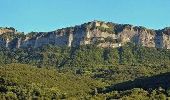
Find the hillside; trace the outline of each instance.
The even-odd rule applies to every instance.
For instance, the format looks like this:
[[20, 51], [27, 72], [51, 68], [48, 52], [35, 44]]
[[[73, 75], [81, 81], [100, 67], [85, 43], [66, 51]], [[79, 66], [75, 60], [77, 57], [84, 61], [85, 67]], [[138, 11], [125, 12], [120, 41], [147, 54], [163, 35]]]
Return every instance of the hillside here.
[[10, 65], [2, 66], [0, 68], [0, 99], [2, 100], [3, 98], [9, 100], [16, 100], [17, 98], [21, 100], [40, 99], [63, 99], [68, 98], [72, 99], [77, 98], [78, 99], [88, 96], [88, 95], [93, 93], [93, 88], [105, 86], [101, 82], [94, 80], [87, 76], [83, 76], [75, 75], [68, 71], [64, 73], [65, 72], [54, 70], [56, 69], [49, 69], [41, 68], [43, 69], [36, 68], [33, 66], [26, 65], [20, 64], [8, 64]]
[[108, 22], [96, 21], [91, 22], [76, 26], [61, 29], [50, 32], [32, 32], [27, 34], [20, 32], [13, 28], [0, 28], [0, 100], [56, 100], [60, 99], [73, 100], [110, 100], [114, 99], [127, 100], [170, 100], [170, 49], [170, 29], [166, 28], [161, 30], [153, 30], [142, 27], [125, 24], [117, 24]]
[[170, 61], [170, 51], [166, 49], [149, 48], [129, 43], [119, 48], [101, 48], [94, 45], [89, 45], [77, 47], [59, 47], [51, 45], [40, 47], [42, 48], [26, 48], [10, 49], [5, 47], [1, 47], [0, 52], [0, 94], [0, 98], [3, 98], [5, 100], [13, 99], [15, 100], [20, 99], [18, 100], [39, 99], [46, 98], [47, 100], [52, 98], [57, 99], [71, 99], [75, 100], [84, 99], [94, 99], [99, 100], [108, 99], [106, 100], [115, 99], [133, 99], [137, 100], [144, 99], [154, 99], [165, 100], [170, 96], [169, 91], [169, 83]]
[[[22, 64], [14, 64], [10, 64], [0, 67], [0, 99], [3, 100], [43, 100], [47, 100], [51, 99], [55, 100], [62, 99], [76, 100], [83, 99], [87, 100], [91, 99], [96, 100], [104, 100], [104, 99], [108, 100], [112, 99], [135, 100], [143, 100], [148, 99], [155, 100], [166, 100], [170, 95], [170, 90], [165, 86], [169, 86], [169, 73], [159, 75], [158, 72], [154, 72], [153, 74], [158, 74], [157, 76], [150, 77], [146, 76], [142, 78], [131, 81], [126, 82], [126, 80], [133, 80], [133, 74], [136, 77], [141, 74], [146, 75], [147, 71], [139, 69], [134, 69], [134, 67], [130, 67], [131, 71], [127, 72], [128, 67], [121, 68], [121, 66], [115, 67], [116, 69], [113, 68], [114, 73], [110, 74], [109, 73], [107, 77], [103, 77], [104, 81], [100, 79], [92, 77], [93, 74], [106, 74], [106, 72], [97, 71], [90, 74], [81, 74], [75, 73], [73, 69], [66, 68], [68, 69], [57, 70], [52, 68], [48, 69], [44, 68], [37, 68], [33, 66]], [[112, 81], [112, 85], [107, 84], [107, 80]], [[105, 71], [109, 70], [105, 66]], [[131, 76], [127, 78], [126, 75]], [[160, 84], [154, 82], [156, 81], [160, 83]], [[149, 71], [153, 71], [151, 68]], [[141, 84], [142, 81], [145, 84]], [[123, 78], [126, 78], [124, 81]], [[120, 67], [120, 69], [116, 68]], [[117, 83], [113, 81], [119, 82]], [[148, 68], [144, 67], [142, 68]], [[165, 71], [160, 71], [163, 72]]]

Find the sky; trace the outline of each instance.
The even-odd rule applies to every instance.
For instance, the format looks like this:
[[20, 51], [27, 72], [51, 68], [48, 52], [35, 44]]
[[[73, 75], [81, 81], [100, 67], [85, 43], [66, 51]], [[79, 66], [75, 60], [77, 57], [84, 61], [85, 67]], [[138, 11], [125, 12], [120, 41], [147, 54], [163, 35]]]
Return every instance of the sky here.
[[17, 29], [17, 30], [21, 32], [41, 31], [52, 31], [61, 28], [78, 25], [87, 22], [95, 20], [98, 20], [123, 24], [131, 24], [139, 26], [144, 26], [148, 28], [157, 29], [161, 29], [165, 27], [169, 27], [170, 25], [170, 0], [0, 0], [0, 27], [13, 27]]

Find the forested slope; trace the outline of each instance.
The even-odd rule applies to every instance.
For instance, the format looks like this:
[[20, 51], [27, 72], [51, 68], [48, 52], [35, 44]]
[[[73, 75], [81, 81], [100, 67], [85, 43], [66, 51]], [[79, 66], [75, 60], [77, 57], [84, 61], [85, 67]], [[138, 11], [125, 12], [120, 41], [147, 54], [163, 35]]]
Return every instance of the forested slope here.
[[75, 47], [59, 47], [50, 45], [39, 48], [26, 48], [10, 49], [5, 47], [1, 47], [0, 50], [0, 97], [5, 100], [14, 99], [26, 100], [31, 99], [87, 99], [99, 99], [103, 100], [104, 99], [133, 99], [137, 100], [140, 99], [158, 99], [163, 100], [167, 99], [170, 94], [169, 90], [170, 82], [169, 76], [170, 68], [170, 51], [165, 49], [149, 48], [129, 43], [124, 46], [117, 48], [100, 48], [94, 45], [90, 45]]

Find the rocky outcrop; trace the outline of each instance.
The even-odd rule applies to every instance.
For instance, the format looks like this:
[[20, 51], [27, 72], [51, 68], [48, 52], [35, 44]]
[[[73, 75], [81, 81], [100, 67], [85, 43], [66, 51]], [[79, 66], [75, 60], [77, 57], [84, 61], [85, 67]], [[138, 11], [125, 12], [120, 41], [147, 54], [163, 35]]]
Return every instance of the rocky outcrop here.
[[11, 27], [9, 28], [5, 27], [7, 28], [1, 28], [0, 26], [0, 35], [1, 35], [5, 33], [15, 33], [17, 31], [15, 29]]
[[109, 22], [108, 23], [100, 21], [93, 21], [78, 26], [65, 28], [50, 32], [37, 32], [29, 33], [25, 35], [20, 33], [16, 33], [16, 31], [10, 31], [6, 29], [2, 28], [0, 30], [0, 45], [3, 45], [7, 47], [19, 48], [24, 47], [33, 47], [35, 48], [50, 44], [53, 45], [62, 46], [66, 46], [70, 47], [75, 46], [90, 44], [94, 44], [98, 46], [99, 47], [113, 47], [111, 48], [119, 47], [129, 42], [135, 43], [135, 44], [144, 46], [149, 47], [163, 48], [170, 49], [170, 28], [166, 28], [161, 30], [154, 30], [148, 29], [144, 27], [139, 26], [135, 26], [127, 24], [117, 24]]

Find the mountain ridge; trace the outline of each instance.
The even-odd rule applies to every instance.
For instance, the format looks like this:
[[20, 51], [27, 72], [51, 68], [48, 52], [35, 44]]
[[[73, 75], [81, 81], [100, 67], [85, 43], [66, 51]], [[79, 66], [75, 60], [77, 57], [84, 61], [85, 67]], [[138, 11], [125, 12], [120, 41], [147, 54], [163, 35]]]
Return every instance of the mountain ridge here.
[[170, 28], [168, 27], [159, 30], [149, 29], [142, 26], [135, 26], [128, 24], [120, 24], [109, 22], [99, 21], [95, 20], [95, 21], [88, 22], [80, 25], [77, 25], [73, 27], [68, 27], [48, 32], [33, 32], [26, 34], [19, 32], [13, 28], [0, 28], [0, 44], [1, 46], [5, 46], [11, 48], [33, 47], [35, 48], [50, 44], [58, 46], [68, 46], [68, 47], [84, 45], [90, 44], [94, 44], [98, 46], [99, 47], [110, 47], [114, 48], [119, 47], [129, 42], [135, 43], [135, 44], [144, 46], [149, 47], [161, 48], [170, 49]]

